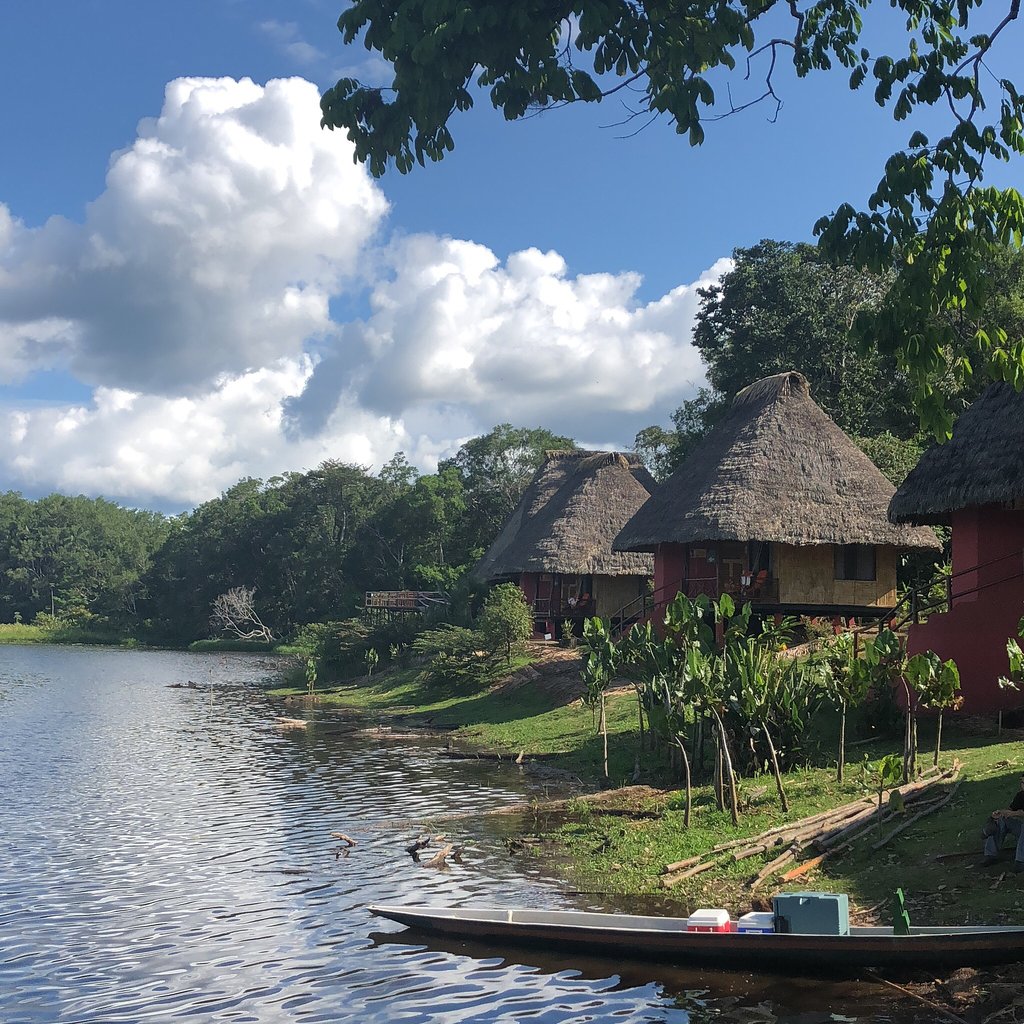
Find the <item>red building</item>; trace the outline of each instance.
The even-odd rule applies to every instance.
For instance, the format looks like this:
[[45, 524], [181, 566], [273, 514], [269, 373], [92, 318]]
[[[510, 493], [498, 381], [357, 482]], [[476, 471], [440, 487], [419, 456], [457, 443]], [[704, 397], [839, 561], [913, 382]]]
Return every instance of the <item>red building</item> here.
[[952, 536], [952, 562], [949, 610], [910, 628], [908, 650], [912, 654], [929, 649], [956, 662], [960, 672], [965, 711], [975, 713], [1022, 707], [1023, 694], [999, 688], [998, 679], [1007, 673], [1006, 639], [1017, 636], [1019, 621], [1024, 614], [1024, 396], [1005, 383], [990, 386], [957, 422], [951, 440], [928, 450], [893, 498], [888, 511], [893, 522], [951, 526]]

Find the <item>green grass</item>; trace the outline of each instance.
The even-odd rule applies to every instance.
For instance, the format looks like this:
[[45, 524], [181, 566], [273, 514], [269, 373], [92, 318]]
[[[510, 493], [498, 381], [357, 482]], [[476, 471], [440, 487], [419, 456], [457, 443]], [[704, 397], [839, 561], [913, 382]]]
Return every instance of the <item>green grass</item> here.
[[130, 642], [121, 634], [112, 630], [83, 628], [73, 624], [59, 623], [55, 626], [43, 626], [21, 623], [0, 623], [0, 644], [63, 644], [126, 645]]
[[[956, 756], [964, 763], [963, 780], [954, 800], [938, 812], [920, 820], [877, 852], [870, 846], [900, 822], [887, 823], [856, 842], [849, 852], [833, 856], [811, 873], [783, 885], [771, 879], [754, 894], [747, 883], [762, 866], [785, 850], [781, 846], [767, 855], [736, 862], [686, 880], [667, 893], [660, 883], [663, 866], [699, 854], [728, 839], [755, 835], [778, 825], [869, 794], [855, 765], [841, 788], [835, 781], [834, 768], [812, 768], [788, 773], [786, 783], [791, 803], [790, 814], [781, 814], [771, 777], [744, 781], [741, 790], [765, 789], [733, 828], [729, 815], [717, 810], [708, 787], [696, 790], [691, 828], [683, 828], [682, 797], [648, 801], [648, 806], [665, 812], [654, 821], [612, 817], [585, 808], [570, 821], [549, 823], [549, 829], [565, 858], [570, 881], [581, 889], [628, 894], [661, 895], [690, 909], [699, 906], [724, 906], [739, 914], [749, 909], [752, 896], [770, 897], [776, 891], [816, 890], [848, 893], [855, 907], [876, 909], [880, 919], [887, 922], [889, 902], [896, 887], [903, 887], [912, 919], [920, 923], [1020, 922], [1024, 914], [1024, 876], [1012, 874], [1013, 854], [1008, 840], [1002, 864], [984, 871], [976, 867], [981, 856], [980, 828], [990, 810], [1009, 805], [1024, 763], [1024, 752], [1019, 741], [997, 742], [994, 736], [957, 735], [950, 729], [949, 746], [941, 761], [948, 766]], [[968, 856], [936, 860], [935, 854], [961, 852]]]
[[22, 623], [0, 623], [0, 644], [28, 644], [52, 642], [48, 631], [38, 626]]
[[[899, 738], [878, 738], [848, 751], [847, 779], [841, 787], [828, 760], [834, 748], [833, 723], [825, 715], [806, 744], [808, 756], [826, 766], [799, 768], [784, 778], [792, 809], [787, 816], [780, 809], [771, 775], [740, 779], [740, 796], [744, 809], [738, 829], [733, 827], [728, 813], [717, 811], [710, 786], [695, 787], [691, 828], [684, 828], [681, 783], [669, 780], [663, 755], [644, 754], [644, 780], [669, 788], [638, 800], [634, 808], [656, 817], [610, 816], [579, 800], [570, 814], [532, 816], [528, 824], [552, 840], [540, 847], [572, 885], [582, 891], [658, 897], [682, 911], [701, 906], [725, 906], [737, 914], [749, 909], [752, 896], [767, 898], [780, 889], [847, 892], [856, 908], [876, 908], [879, 918], [887, 922], [889, 901], [897, 885], [905, 890], [912, 919], [920, 923], [1020, 922], [1024, 917], [1024, 876], [1012, 874], [1012, 851], [1007, 843], [1006, 861], [996, 868], [978, 869], [981, 852], [980, 827], [991, 810], [1009, 804], [1024, 766], [1024, 747], [1018, 740], [996, 739], [994, 725], [989, 735], [966, 732], [947, 720], [942, 763], [963, 762], [962, 782], [953, 802], [915, 824], [878, 852], [870, 845], [899, 822], [859, 840], [850, 851], [831, 857], [808, 875], [781, 886], [772, 879], [753, 894], [747, 882], [779, 849], [690, 878], [668, 892], [660, 884], [664, 865], [699, 854], [724, 841], [758, 834], [775, 826], [868, 795], [869, 783], [860, 769], [860, 759], [899, 751]], [[442, 694], [426, 685], [419, 670], [407, 669], [317, 692], [318, 701], [396, 722], [450, 729], [455, 745], [517, 753], [557, 755], [552, 763], [593, 782], [601, 775], [601, 745], [592, 711], [578, 700], [567, 702], [528, 682], [515, 688], [491, 688], [475, 694]], [[631, 779], [637, 751], [635, 698], [627, 691], [608, 698], [610, 777], [618, 785]], [[920, 721], [921, 767], [931, 764], [932, 723]], [[962, 853], [965, 857], [935, 860], [936, 853]], [[297, 688], [276, 693], [306, 696]]]

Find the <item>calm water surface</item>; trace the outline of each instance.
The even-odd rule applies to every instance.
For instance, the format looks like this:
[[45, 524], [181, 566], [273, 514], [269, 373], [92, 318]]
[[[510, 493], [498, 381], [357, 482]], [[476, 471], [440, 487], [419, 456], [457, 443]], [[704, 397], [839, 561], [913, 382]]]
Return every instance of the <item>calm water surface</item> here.
[[[42, 647], [0, 647], [0, 1023], [175, 1021], [244, 1022], [559, 1022], [816, 1021], [885, 1019], [887, 995], [873, 988], [692, 972], [598, 960], [566, 962], [529, 949], [502, 957], [487, 947], [431, 944], [370, 916], [364, 908], [373, 901], [613, 909], [573, 893], [506, 853], [501, 819], [461, 818], [454, 834], [466, 847], [464, 862], [443, 873], [413, 864], [404, 847], [445, 813], [488, 809], [542, 792], [516, 769], [445, 761], [436, 757], [436, 743], [373, 740], [346, 734], [344, 719], [325, 711], [287, 713], [314, 719], [308, 729], [284, 731], [275, 725], [276, 708], [258, 690], [275, 666], [268, 660], [249, 657]], [[337, 856], [333, 830], [358, 840], [348, 856]], [[198, 688], [168, 688], [192, 680]]]

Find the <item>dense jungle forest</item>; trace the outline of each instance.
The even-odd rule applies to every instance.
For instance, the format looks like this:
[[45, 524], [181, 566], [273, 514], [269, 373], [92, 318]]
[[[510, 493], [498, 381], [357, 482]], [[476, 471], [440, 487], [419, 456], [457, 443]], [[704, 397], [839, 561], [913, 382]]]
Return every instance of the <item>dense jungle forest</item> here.
[[[210, 614], [217, 597], [235, 588], [251, 589], [259, 617], [277, 639], [292, 636], [304, 624], [345, 619], [357, 613], [367, 589], [443, 590], [453, 595], [455, 607], [467, 607], [471, 594], [465, 575], [493, 539], [549, 448], [575, 448], [575, 440], [541, 428], [504, 424], [468, 441], [433, 473], [420, 474], [400, 451], [379, 470], [336, 462], [266, 480], [243, 479], [217, 498], [175, 518], [122, 506], [102, 498], [53, 494], [33, 501], [13, 492], [0, 494], [0, 622], [60, 621], [146, 642], [182, 644], [217, 633]], [[909, 387], [892, 354], [857, 348], [849, 338], [858, 314], [878, 300], [884, 289], [872, 274], [826, 263], [812, 245], [765, 241], [734, 253], [734, 269], [702, 293], [693, 340], [704, 362], [707, 385], [674, 412], [671, 426], [653, 425], [639, 432], [633, 444], [656, 477], [664, 479], [713, 425], [736, 392], [759, 377], [793, 368], [807, 375], [815, 399], [896, 484], [900, 482], [928, 444], [910, 408]], [[989, 294], [1009, 332], [1024, 335], [1024, 258], [1009, 251], [991, 266]], [[953, 404], [964, 408], [985, 385], [957, 389], [937, 380]], [[967, 335], [971, 323], [953, 325]]]

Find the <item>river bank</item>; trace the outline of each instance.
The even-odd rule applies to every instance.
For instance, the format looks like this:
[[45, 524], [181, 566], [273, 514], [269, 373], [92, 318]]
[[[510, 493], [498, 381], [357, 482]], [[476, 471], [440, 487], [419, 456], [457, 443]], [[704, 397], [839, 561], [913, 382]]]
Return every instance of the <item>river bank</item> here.
[[[701, 855], [724, 839], [743, 839], [869, 795], [872, 783], [862, 765], [848, 764], [845, 783], [836, 782], [834, 766], [805, 767], [786, 773], [790, 812], [781, 812], [770, 774], [743, 779], [740, 786], [741, 820], [737, 827], [717, 806], [710, 785], [695, 786], [691, 827], [683, 827], [684, 803], [679, 783], [658, 760], [638, 746], [635, 699], [630, 689], [611, 694], [608, 704], [610, 778], [619, 787], [642, 780], [650, 786], [622, 789], [620, 801], [594, 804], [584, 794], [595, 791], [602, 773], [601, 746], [591, 709], [582, 703], [575, 653], [548, 647], [534, 661], [480, 694], [453, 695], [429, 692], [413, 668], [316, 692], [314, 702], [359, 714], [370, 727], [434, 732], [444, 755], [456, 750], [536, 763], [578, 777], [581, 799], [550, 814], [536, 807], [535, 821], [523, 829], [523, 849], [533, 856], [558, 859], [570, 885], [580, 890], [665, 898], [690, 905], [716, 905], [743, 913], [752, 899], [784, 889], [828, 888], [847, 892], [865, 919], [886, 914], [893, 889], [903, 887], [912, 918], [923, 924], [1000, 923], [1019, 919], [1024, 875], [1014, 875], [1011, 861], [980, 870], [980, 828], [989, 810], [1009, 805], [1024, 765], [1020, 734], [1007, 731], [996, 737], [994, 723], [976, 722], [946, 725], [941, 765], [962, 764], [958, 788], [949, 803], [907, 828], [878, 851], [872, 848], [882, 832], [866, 834], [791, 882], [772, 876], [754, 892], [750, 880], [781, 851], [777, 848], [665, 886], [665, 866]], [[850, 756], [875, 758], [898, 748], [897, 739], [878, 738], [856, 748]], [[278, 689], [273, 694], [295, 710], [311, 699], [302, 691]], [[926, 749], [931, 725], [921, 723], [921, 743]]]
[[[436, 737], [439, 753], [480, 751], [522, 764], [516, 770], [529, 771], [538, 765], [577, 776], [579, 797], [503, 809], [519, 816], [507, 843], [525, 869], [557, 874], [570, 891], [612, 901], [626, 911], [640, 905], [656, 913], [685, 914], [699, 906], [722, 906], [735, 916], [767, 905], [774, 892], [812, 890], [847, 892], [855, 923], [889, 923], [893, 890], [903, 888], [912, 921], [919, 924], [1021, 923], [1024, 918], [1024, 875], [1015, 874], [1010, 849], [998, 865], [981, 869], [980, 827], [989, 811], [1009, 804], [1024, 766], [1023, 734], [1004, 730], [1000, 736], [991, 722], [946, 723], [941, 768], [959, 764], [957, 789], [947, 804], [903, 830], [881, 849], [872, 848], [894, 825], [869, 833], [789, 882], [773, 874], [755, 890], [750, 882], [780, 850], [717, 865], [715, 869], [689, 878], [666, 878], [666, 865], [696, 858], [726, 840], [747, 838], [870, 794], [870, 781], [857, 763], [848, 766], [845, 784], [836, 783], [834, 766], [806, 767], [786, 774], [790, 813], [781, 812], [770, 775], [744, 779], [739, 790], [743, 811], [738, 827], [717, 807], [711, 786], [694, 787], [692, 825], [684, 827], [681, 787], [648, 763], [655, 784], [597, 792], [602, 763], [592, 710], [582, 704], [576, 655], [547, 648], [542, 657], [481, 694], [449, 696], [423, 690], [413, 669], [372, 680], [355, 681], [315, 694], [314, 704], [348, 710], [373, 729], [424, 730]], [[920, 1006], [927, 1019], [1024, 1021], [1024, 967], [992, 971], [957, 970], [947, 977], [902, 979], [892, 998]], [[637, 765], [636, 700], [628, 688], [609, 697], [610, 777], [618, 783], [630, 783]], [[898, 749], [898, 738], [879, 738], [855, 747], [855, 756], [875, 758]], [[310, 697], [298, 690], [277, 690], [274, 695], [294, 711], [307, 705]], [[927, 748], [931, 725], [923, 722], [920, 742]]]

